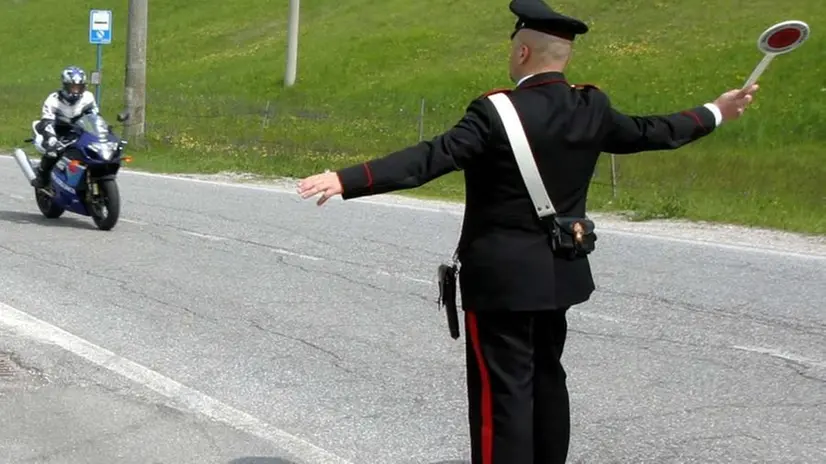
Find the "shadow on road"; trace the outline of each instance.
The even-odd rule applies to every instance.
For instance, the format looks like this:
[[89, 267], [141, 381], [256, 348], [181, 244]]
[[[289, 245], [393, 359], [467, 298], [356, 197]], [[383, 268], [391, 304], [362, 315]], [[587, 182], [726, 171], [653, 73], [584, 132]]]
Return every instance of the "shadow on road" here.
[[39, 213], [32, 213], [17, 211], [0, 211], [0, 221], [7, 222], [11, 222], [19, 224], [35, 224], [44, 226], [61, 227], [67, 227], [93, 229], [97, 229], [91, 221], [91, 219], [85, 220], [79, 217], [72, 217], [69, 212], [63, 217], [56, 219], [47, 219]]

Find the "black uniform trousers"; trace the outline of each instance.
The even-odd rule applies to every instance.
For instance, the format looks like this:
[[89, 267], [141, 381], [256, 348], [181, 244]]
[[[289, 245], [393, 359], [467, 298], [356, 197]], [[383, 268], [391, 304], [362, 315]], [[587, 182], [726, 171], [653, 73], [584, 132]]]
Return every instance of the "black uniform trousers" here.
[[570, 413], [566, 374], [560, 362], [567, 334], [567, 308], [553, 311], [519, 312], [481, 312], [465, 311], [469, 415], [471, 438], [472, 464], [563, 464], [567, 458], [570, 434]]

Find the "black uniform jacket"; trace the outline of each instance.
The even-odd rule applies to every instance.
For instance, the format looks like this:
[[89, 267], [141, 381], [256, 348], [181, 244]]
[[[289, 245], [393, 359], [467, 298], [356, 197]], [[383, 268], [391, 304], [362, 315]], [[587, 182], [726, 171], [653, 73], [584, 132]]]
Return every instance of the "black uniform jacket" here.
[[[445, 134], [377, 159], [337, 171], [343, 187], [342, 198], [347, 199], [417, 187], [454, 170], [464, 170], [466, 190], [466, 204], [463, 228], [459, 244], [461, 302], [465, 310], [494, 311], [549, 310], [568, 307], [587, 300], [595, 288], [588, 259], [569, 260], [553, 257], [547, 235], [540, 225], [509, 144], [504, 128], [492, 103], [486, 98], [491, 92], [471, 102], [461, 120]], [[716, 127], [714, 113], [702, 106], [667, 115], [640, 117], [625, 115], [613, 109], [607, 95], [595, 87], [568, 84], [562, 73], [552, 72], [533, 76], [508, 93], [519, 115], [550, 198], [560, 216], [586, 216], [586, 193], [600, 152], [625, 154], [645, 151], [675, 149], [709, 134]]]

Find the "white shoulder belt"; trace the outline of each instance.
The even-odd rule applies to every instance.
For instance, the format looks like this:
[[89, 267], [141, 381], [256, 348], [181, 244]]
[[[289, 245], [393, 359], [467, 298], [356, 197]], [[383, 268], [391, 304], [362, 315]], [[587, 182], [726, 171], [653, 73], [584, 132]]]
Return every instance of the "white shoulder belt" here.
[[540, 218], [556, 214], [555, 209], [550, 199], [540, 175], [532, 152], [519, 117], [509, 97], [501, 92], [486, 97], [492, 102], [498, 113], [506, 131], [513, 153], [526, 186], [537, 213]]

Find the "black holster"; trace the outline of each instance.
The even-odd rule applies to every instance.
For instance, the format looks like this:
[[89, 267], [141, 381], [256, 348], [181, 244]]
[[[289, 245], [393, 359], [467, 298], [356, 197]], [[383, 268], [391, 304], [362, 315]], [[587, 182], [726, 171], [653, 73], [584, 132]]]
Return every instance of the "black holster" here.
[[456, 339], [460, 336], [456, 301], [457, 293], [457, 265], [440, 264], [438, 268], [439, 296], [439, 306], [445, 308], [449, 331], [452, 338]]
[[540, 219], [548, 230], [550, 238], [550, 244], [555, 255], [567, 259], [575, 259], [583, 257], [594, 251], [597, 237], [594, 232], [595, 226], [591, 219], [578, 217], [562, 217], [554, 215]]

